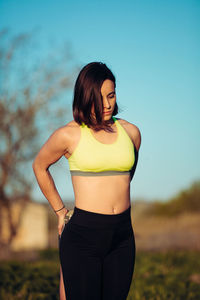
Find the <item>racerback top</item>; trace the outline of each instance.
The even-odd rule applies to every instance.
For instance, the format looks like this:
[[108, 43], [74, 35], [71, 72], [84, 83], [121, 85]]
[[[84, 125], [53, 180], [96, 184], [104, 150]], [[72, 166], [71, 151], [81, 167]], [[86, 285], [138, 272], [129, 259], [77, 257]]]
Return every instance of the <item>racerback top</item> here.
[[116, 118], [112, 117], [116, 126], [117, 130], [117, 139], [111, 144], [106, 144], [99, 141], [94, 137], [89, 127], [85, 124], [80, 125], [81, 133], [80, 139], [75, 149], [72, 154], [68, 159], [69, 166], [71, 175], [92, 176], [99, 176], [114, 175], [129, 174], [131, 169], [133, 166], [135, 161], [134, 146], [132, 141], [126, 131]]

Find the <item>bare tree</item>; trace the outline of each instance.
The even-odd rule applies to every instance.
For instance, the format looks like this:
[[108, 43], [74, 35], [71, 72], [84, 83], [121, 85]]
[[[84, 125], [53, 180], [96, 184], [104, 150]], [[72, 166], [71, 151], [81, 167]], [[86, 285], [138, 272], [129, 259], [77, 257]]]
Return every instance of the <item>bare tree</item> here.
[[37, 47], [34, 43], [33, 34], [22, 34], [12, 37], [7, 29], [0, 33], [0, 209], [0, 225], [0, 233], [2, 228], [2, 210], [7, 212], [9, 228], [9, 237], [6, 241], [2, 239], [0, 235], [0, 246], [9, 245], [16, 234], [19, 226], [20, 218], [14, 223], [12, 216], [12, 203], [18, 201], [21, 206], [21, 211], [26, 203], [30, 201], [31, 187], [31, 179], [30, 170], [28, 166], [38, 150], [38, 143], [40, 140], [41, 130], [45, 125], [47, 129], [49, 124], [58, 120], [66, 113], [66, 106], [62, 105], [60, 100], [67, 89], [71, 88], [71, 77], [73, 74], [69, 53], [65, 47], [64, 51], [59, 51], [46, 55], [41, 55]]

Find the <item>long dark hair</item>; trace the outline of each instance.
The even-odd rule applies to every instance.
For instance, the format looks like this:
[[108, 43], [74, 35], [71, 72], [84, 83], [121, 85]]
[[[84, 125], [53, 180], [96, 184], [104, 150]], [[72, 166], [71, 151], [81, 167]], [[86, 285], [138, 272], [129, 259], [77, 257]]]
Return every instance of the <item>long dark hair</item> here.
[[[97, 131], [101, 129], [108, 131], [112, 131], [107, 121], [103, 121], [103, 102], [101, 92], [101, 87], [104, 81], [107, 79], [111, 80], [116, 88], [116, 82], [115, 77], [109, 68], [104, 63], [98, 62], [93, 62], [86, 65], [80, 72], [77, 78], [74, 89], [73, 110], [73, 115], [74, 119], [80, 126], [83, 122], [90, 127]], [[96, 116], [96, 120], [92, 117], [91, 112], [92, 104], [94, 104], [94, 112]], [[118, 112], [118, 106], [116, 102], [113, 114], [115, 116]]]

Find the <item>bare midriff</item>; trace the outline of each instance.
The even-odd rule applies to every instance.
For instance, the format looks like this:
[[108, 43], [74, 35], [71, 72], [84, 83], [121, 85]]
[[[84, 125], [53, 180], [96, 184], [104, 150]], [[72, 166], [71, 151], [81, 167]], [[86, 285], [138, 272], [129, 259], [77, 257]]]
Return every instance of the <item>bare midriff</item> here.
[[121, 213], [127, 209], [130, 205], [130, 178], [127, 174], [125, 175], [99, 176], [72, 176], [72, 182], [74, 190], [75, 200], [75, 206], [81, 209], [97, 213], [108, 214], [117, 214]]

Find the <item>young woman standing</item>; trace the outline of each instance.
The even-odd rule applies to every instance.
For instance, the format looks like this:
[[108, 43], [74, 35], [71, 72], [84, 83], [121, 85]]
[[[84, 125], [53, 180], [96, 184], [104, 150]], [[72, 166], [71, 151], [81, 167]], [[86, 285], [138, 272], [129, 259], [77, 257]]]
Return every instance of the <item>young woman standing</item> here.
[[[70, 300], [126, 300], [129, 291], [134, 269], [135, 257], [135, 242], [131, 219], [130, 184], [136, 168], [141, 140], [140, 132], [137, 126], [125, 120], [114, 117], [118, 112], [115, 89], [115, 77], [105, 64], [98, 62], [93, 62], [85, 66], [78, 75], [74, 89], [73, 112], [74, 120], [54, 132], [43, 146], [34, 160], [33, 167], [38, 183], [43, 193], [58, 216], [58, 232], [60, 236], [59, 252], [66, 298]], [[71, 175], [75, 198], [74, 212], [66, 226], [64, 220], [68, 210], [64, 205], [49, 171], [49, 167], [60, 159], [63, 155], [68, 159]]]

